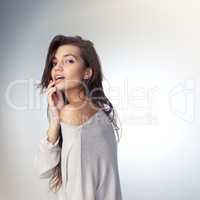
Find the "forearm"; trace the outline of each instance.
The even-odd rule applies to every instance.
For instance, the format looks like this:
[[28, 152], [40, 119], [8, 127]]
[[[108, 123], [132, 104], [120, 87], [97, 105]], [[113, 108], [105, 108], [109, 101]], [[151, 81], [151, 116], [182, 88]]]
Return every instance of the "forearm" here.
[[57, 140], [59, 136], [59, 132], [60, 126], [59, 124], [57, 125], [58, 124], [54, 125], [50, 124], [48, 130], [47, 129], [47, 134], [48, 138], [47, 139], [50, 143], [54, 144]]

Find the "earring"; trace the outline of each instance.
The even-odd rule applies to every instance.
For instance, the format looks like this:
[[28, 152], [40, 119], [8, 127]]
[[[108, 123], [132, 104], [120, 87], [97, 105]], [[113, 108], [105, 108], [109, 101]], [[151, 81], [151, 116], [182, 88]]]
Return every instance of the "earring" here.
[[88, 75], [85, 75], [85, 79], [88, 79]]

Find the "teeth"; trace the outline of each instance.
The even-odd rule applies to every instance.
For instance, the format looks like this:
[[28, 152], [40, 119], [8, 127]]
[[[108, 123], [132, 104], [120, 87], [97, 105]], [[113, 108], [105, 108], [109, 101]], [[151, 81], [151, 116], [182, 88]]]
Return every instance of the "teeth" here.
[[56, 76], [56, 80], [61, 78], [65, 78], [62, 76]]

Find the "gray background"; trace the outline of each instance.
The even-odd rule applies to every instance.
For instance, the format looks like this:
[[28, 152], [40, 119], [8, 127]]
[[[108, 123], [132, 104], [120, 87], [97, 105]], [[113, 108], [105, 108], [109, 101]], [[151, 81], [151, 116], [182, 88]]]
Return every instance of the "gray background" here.
[[48, 46], [50, 41], [56, 34], [79, 35], [94, 42], [97, 51], [101, 59], [104, 74], [107, 79], [104, 83], [106, 93], [117, 109], [122, 129], [122, 137], [119, 146], [119, 169], [124, 200], [200, 200], [200, 164], [199, 160], [200, 140], [199, 132], [200, 110], [199, 102], [200, 92], [199, 87], [200, 61], [199, 56], [200, 48], [199, 1], [171, 0], [172, 1], [156, 0], [93, 1], [89, 0], [84, 1], [22, 0], [14, 1], [8, 0], [0, 3], [1, 42], [1, 65], [0, 110], [1, 114], [0, 151], [0, 199], [11, 200], [43, 200], [52, 199], [56, 197], [47, 192], [47, 180], [39, 180], [33, 168], [34, 157], [38, 146], [39, 138], [45, 135], [48, 124], [46, 116], [46, 96], [40, 96], [34, 85], [41, 78]]

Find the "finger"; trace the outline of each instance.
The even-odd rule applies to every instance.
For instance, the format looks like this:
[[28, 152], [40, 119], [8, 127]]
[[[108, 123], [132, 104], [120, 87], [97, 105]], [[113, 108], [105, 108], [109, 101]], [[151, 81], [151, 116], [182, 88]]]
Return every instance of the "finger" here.
[[53, 82], [52, 82], [50, 83], [49, 84], [47, 88], [47, 90], [48, 90], [56, 84]]
[[47, 90], [51, 88], [55, 83], [55, 81], [51, 80], [49, 83], [48, 87], [47, 85]]
[[48, 101], [51, 106], [55, 104], [54, 103], [52, 96], [53, 94], [56, 90], [56, 88], [53, 88], [49, 91], [48, 96]]
[[62, 92], [59, 90], [56, 91], [56, 92], [59, 98], [60, 98], [64, 97], [62, 96]]
[[50, 88], [47, 92], [48, 97], [50, 95], [54, 92], [56, 91], [56, 87], [54, 87]]
[[49, 90], [57, 86], [54, 86], [54, 83], [51, 83], [48, 87], [46, 91], [46, 94], [48, 94]]

